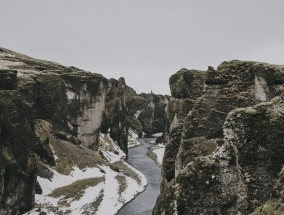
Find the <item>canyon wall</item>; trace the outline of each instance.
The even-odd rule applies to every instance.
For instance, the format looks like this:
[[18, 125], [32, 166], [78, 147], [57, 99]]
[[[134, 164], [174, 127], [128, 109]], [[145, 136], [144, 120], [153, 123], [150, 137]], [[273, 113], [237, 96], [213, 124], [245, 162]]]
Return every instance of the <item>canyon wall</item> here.
[[[37, 180], [37, 175], [43, 178], [49, 178], [51, 173], [45, 165], [53, 166], [59, 173], [68, 174], [73, 169], [72, 165], [77, 165], [83, 162], [79, 155], [75, 155], [75, 151], [82, 151], [81, 146], [97, 151], [99, 147], [103, 143], [101, 133], [109, 134], [127, 156], [128, 129], [131, 128], [141, 134], [146, 131], [145, 125], [142, 117], [139, 122], [138, 114], [146, 110], [155, 95], [150, 97], [138, 95], [133, 89], [126, 85], [124, 78], [116, 79], [107, 79], [101, 75], [81, 70], [75, 67], [66, 67], [54, 62], [36, 59], [6, 49], [0, 48], [0, 131], [0, 214], [21, 214], [32, 209], [35, 203], [35, 193], [42, 193], [41, 188]], [[102, 162], [103, 158], [96, 152], [94, 157], [84, 163], [92, 166]], [[149, 116], [155, 123], [159, 114]], [[164, 104], [162, 112], [162, 120], [166, 119]], [[54, 151], [60, 152], [60, 158], [54, 156]], [[151, 131], [163, 132], [165, 127]], [[74, 152], [64, 151], [73, 147]]]
[[36, 157], [37, 155], [46, 163], [55, 165], [55, 159], [47, 143], [40, 141], [36, 135], [35, 124], [37, 120], [43, 120], [50, 123], [59, 139], [66, 140], [75, 145], [81, 145], [97, 151], [101, 124], [106, 102], [106, 97], [108, 80], [101, 75], [88, 72], [82, 71], [74, 67], [65, 67], [56, 63], [34, 59], [24, 55], [5, 49], [0, 49], [0, 71], [1, 79], [0, 88], [1, 100], [0, 105], [1, 111], [0, 115], [1, 121], [1, 176], [0, 185], [1, 189], [0, 204], [0, 214], [20, 214], [33, 208], [37, 174]]
[[199, 71], [182, 69], [170, 78], [171, 91], [174, 98], [168, 105], [168, 115], [170, 123], [170, 140], [166, 145], [165, 154], [162, 169], [162, 178], [161, 193], [152, 214], [252, 214], [283, 214], [283, 175], [281, 171], [284, 163], [283, 154], [284, 145], [282, 132], [284, 128], [283, 119], [284, 115], [282, 97], [284, 78], [284, 67], [280, 66], [261, 63], [235, 60], [236, 61], [223, 62], [216, 70], [210, 66], [207, 71]]

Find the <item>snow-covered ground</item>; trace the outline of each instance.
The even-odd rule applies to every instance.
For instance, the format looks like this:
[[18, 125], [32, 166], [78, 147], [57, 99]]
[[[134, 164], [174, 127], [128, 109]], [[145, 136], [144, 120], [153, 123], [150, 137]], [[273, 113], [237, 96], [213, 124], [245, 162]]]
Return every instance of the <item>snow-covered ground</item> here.
[[128, 140], [128, 148], [129, 148], [135, 147], [140, 145], [142, 144], [138, 141], [137, 140], [138, 136], [130, 127], [129, 131]]
[[162, 144], [158, 144], [156, 145], [152, 147], [151, 147], [150, 151], [156, 156], [149, 156], [153, 159], [160, 165], [162, 165], [163, 158], [165, 150], [165, 146]]
[[[99, 149], [109, 165], [100, 164], [95, 167], [89, 167], [81, 169], [76, 166], [73, 167], [73, 171], [67, 175], [63, 175], [51, 168], [48, 169], [53, 172], [53, 176], [50, 180], [45, 178], [38, 177], [38, 181], [43, 191], [41, 195], [35, 194], [36, 208], [25, 214], [35, 215], [42, 211], [50, 215], [61, 214], [69, 214], [73, 215], [86, 214], [109, 215], [116, 214], [119, 209], [125, 204], [134, 198], [136, 195], [144, 190], [147, 184], [147, 180], [143, 174], [124, 161], [125, 154], [108, 135], [101, 136], [101, 146]], [[126, 171], [131, 172], [132, 175], [126, 174]], [[115, 166], [117, 162], [120, 166]]]
[[162, 136], [164, 134], [162, 133], [157, 133], [155, 134], [150, 135], [157, 138]]
[[156, 140], [154, 139], [155, 140], [151, 139], [147, 140], [148, 139], [144, 140], [148, 143], [152, 144], [156, 144]]
[[138, 117], [141, 112], [139, 109], [135, 114], [135, 117], [138, 118]]

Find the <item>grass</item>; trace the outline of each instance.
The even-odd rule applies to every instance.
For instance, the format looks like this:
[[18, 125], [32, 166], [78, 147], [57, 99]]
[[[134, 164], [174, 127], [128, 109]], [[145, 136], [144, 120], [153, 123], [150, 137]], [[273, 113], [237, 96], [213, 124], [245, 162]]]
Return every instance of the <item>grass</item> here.
[[127, 188], [126, 177], [122, 175], [118, 175], [114, 178], [118, 181], [119, 185], [119, 195], [121, 195], [126, 189]]
[[104, 181], [106, 179], [103, 177], [100, 177], [96, 178], [90, 178], [79, 180], [69, 185], [55, 189], [49, 196], [56, 198], [62, 197], [63, 196], [58, 203], [61, 206], [69, 206], [69, 202], [72, 201], [79, 200], [84, 194], [85, 190], [89, 187], [93, 187]]
[[142, 183], [142, 182], [138, 174], [127, 166], [121, 161], [119, 161], [112, 164], [117, 167], [124, 174], [130, 177], [136, 181], [137, 181], [137, 182], [140, 186]]
[[53, 130], [51, 124], [47, 122], [42, 120], [38, 120], [36, 126], [36, 132], [37, 136], [44, 140], [49, 138], [49, 143], [52, 150], [57, 157], [56, 166], [53, 168], [60, 173], [65, 175], [69, 175], [73, 169], [74, 166], [78, 166], [81, 170], [87, 167], [95, 167], [102, 164], [108, 167], [108, 165], [101, 157], [98, 152], [92, 150], [80, 145], [75, 145], [67, 141], [61, 140], [57, 138], [53, 134]]
[[103, 199], [104, 195], [104, 191], [102, 189], [99, 194], [99, 195], [94, 202], [88, 205], [88, 208], [85, 208], [84, 212], [81, 214], [87, 215], [92, 214], [96, 214], [96, 212], [97, 212], [100, 205]]

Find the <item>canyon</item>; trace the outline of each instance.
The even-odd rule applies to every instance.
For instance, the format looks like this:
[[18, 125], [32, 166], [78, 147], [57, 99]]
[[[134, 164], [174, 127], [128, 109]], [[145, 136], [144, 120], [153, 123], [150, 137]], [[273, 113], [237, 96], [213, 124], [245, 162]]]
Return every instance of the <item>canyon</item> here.
[[284, 66], [257, 62], [235, 60], [222, 62], [216, 69], [209, 66], [207, 71], [182, 69], [170, 77], [169, 82], [172, 96], [142, 93], [138, 94], [128, 85], [123, 77], [116, 79], [107, 79], [102, 75], [82, 70], [73, 66], [67, 67], [54, 62], [37, 59], [0, 47], [0, 214], [10, 215], [19, 214], [115, 214], [128, 202], [145, 189], [147, 182], [145, 176], [127, 163], [128, 147], [138, 147], [137, 137], [149, 137], [156, 133], [161, 133], [155, 142], [166, 145], [161, 170], [161, 179], [160, 194], [152, 211], [153, 215], [165, 215], [170, 214], [187, 215], [212, 214], [225, 215], [230, 214], [247, 215], [284, 214], [284, 159], [283, 155], [284, 151]]

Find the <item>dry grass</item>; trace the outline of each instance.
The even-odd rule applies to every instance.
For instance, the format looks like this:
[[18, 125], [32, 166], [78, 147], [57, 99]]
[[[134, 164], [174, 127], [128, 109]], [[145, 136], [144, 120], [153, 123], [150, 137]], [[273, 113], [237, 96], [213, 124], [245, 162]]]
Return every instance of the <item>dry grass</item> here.
[[119, 195], [121, 195], [126, 189], [127, 188], [126, 177], [122, 175], [118, 175], [114, 178], [118, 181], [119, 185]]
[[54, 136], [52, 126], [47, 122], [42, 120], [38, 120], [36, 124], [36, 134], [39, 138], [44, 140], [48, 138], [50, 146], [52, 150], [57, 157], [56, 166], [53, 168], [60, 173], [65, 175], [69, 175], [73, 169], [74, 166], [78, 166], [81, 170], [87, 167], [98, 167], [98, 165], [102, 165], [109, 166], [104, 159], [102, 159], [98, 152], [92, 150], [80, 145], [75, 145], [70, 142], [59, 139]]
[[137, 173], [124, 164], [122, 161], [119, 161], [112, 164], [117, 167], [122, 173], [130, 177], [136, 181], [137, 181], [137, 182], [140, 186], [142, 183], [142, 182], [140, 178]]
[[63, 196], [64, 197], [60, 199], [58, 203], [61, 206], [69, 206], [69, 202], [76, 201], [74, 200], [79, 200], [84, 194], [85, 190], [89, 187], [93, 187], [104, 181], [106, 179], [103, 177], [99, 177], [97, 178], [90, 178], [79, 180], [69, 185], [55, 189], [49, 196], [56, 198], [58, 198]]

